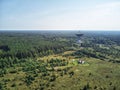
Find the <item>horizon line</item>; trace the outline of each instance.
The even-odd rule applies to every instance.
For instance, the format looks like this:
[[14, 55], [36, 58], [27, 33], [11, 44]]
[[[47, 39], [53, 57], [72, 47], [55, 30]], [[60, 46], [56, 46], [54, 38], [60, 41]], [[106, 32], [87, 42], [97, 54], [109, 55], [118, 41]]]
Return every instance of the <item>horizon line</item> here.
[[60, 30], [62, 29], [57, 30], [47, 29], [46, 30], [38, 29], [40, 30], [36, 29], [24, 29], [26, 30], [20, 29], [15, 29], [17, 30], [13, 29], [14, 30], [10, 29], [11, 30], [4, 29], [0, 29], [0, 31], [120, 31], [120, 30], [90, 30], [92, 29], [88, 30], [75, 30], [77, 29], [73, 30], [70, 29], [66, 30]]

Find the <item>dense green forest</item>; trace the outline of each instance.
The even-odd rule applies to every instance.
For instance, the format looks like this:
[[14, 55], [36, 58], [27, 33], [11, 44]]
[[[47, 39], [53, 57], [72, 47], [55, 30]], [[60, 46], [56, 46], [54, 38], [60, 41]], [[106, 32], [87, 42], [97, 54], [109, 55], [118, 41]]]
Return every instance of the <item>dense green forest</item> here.
[[[88, 31], [80, 32], [84, 34], [84, 36], [80, 39], [84, 42], [80, 45], [77, 43], [77, 38], [75, 34], [79, 32], [76, 31], [0, 31], [0, 90], [55, 90], [120, 90], [120, 55], [120, 32], [118, 31]], [[85, 61], [85, 64], [79, 64], [79, 59]]]

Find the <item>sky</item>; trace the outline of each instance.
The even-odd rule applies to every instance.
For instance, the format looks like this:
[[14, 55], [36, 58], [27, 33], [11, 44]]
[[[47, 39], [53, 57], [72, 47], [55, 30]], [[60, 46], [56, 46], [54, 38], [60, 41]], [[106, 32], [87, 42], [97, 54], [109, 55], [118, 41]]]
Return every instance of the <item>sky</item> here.
[[120, 32], [120, 0], [0, 0], [0, 30], [119, 30]]

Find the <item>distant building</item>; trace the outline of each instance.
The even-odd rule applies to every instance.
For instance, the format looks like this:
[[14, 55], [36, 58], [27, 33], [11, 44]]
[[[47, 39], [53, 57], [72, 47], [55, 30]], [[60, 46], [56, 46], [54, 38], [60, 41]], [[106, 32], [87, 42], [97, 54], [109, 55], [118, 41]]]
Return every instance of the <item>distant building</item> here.
[[86, 62], [82, 60], [78, 60], [79, 65], [80, 64], [84, 64]]

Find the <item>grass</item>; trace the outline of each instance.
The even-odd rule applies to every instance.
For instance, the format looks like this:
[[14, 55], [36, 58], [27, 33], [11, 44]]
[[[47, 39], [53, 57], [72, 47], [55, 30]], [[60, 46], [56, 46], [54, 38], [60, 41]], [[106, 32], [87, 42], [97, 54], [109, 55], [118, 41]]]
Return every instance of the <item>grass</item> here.
[[[79, 90], [83, 88], [83, 86], [84, 86], [88, 83], [90, 84], [91, 90], [92, 90], [96, 87], [94, 86], [97, 86], [98, 90], [101, 88], [103, 89], [107, 88], [105, 89], [110, 90], [111, 87], [112, 89], [115, 85], [117, 88], [117, 90], [119, 90], [120, 86], [119, 88], [120, 81], [119, 80], [120, 78], [118, 77], [120, 74], [120, 66], [116, 65], [115, 65], [111, 63], [105, 62], [104, 64], [104, 61], [97, 60], [93, 58], [90, 59], [89, 57], [88, 60], [89, 62], [94, 60], [94, 64], [90, 64], [89, 66], [85, 67], [82, 66], [84, 65], [78, 65], [73, 67], [72, 69], [75, 73], [75, 75], [71, 78], [70, 78], [66, 76], [62, 78], [62, 81], [61, 78], [58, 80], [58, 84], [60, 85], [57, 86], [57, 83], [56, 86], [57, 87], [62, 85], [63, 83], [66, 88], [62, 90], [70, 90], [74, 89], [75, 90]], [[57, 88], [55, 88], [59, 90], [61, 89]], [[112, 85], [109, 84], [112, 83]], [[110, 68], [109, 66], [110, 64]], [[64, 88], [63, 86], [62, 88]], [[112, 69], [111, 68], [112, 66]], [[112, 74], [111, 72], [112, 71]]]
[[[66, 66], [64, 66], [54, 67], [58, 69], [58, 68], [62, 70], [68, 67], [70, 67], [70, 68], [66, 74], [62, 74], [64, 73], [62, 71], [58, 72], [59, 71], [54, 71], [49, 75], [54, 74], [55, 74], [57, 78], [56, 79], [54, 82], [49, 83], [49, 86], [47, 86], [46, 85], [45, 90], [83, 90], [83, 88], [87, 85], [89, 85], [89, 89], [92, 90], [113, 90], [113, 88], [116, 88], [116, 90], [120, 90], [120, 65], [116, 63], [109, 62], [100, 60], [100, 59], [84, 57], [85, 58], [81, 58], [81, 59], [85, 61], [85, 64], [78, 64], [77, 60], [80, 58], [78, 58], [76, 58], [73, 62], [74, 56], [69, 56], [65, 57], [60, 54], [56, 54], [58, 55], [54, 55], [46, 56], [42, 58], [38, 58], [37, 60], [49, 60], [53, 58], [54, 59], [56, 58], [68, 60], [69, 64]], [[2, 80], [9, 80], [7, 83], [7, 88], [10, 90], [33, 90], [37, 87], [41, 88], [40, 87], [40, 83], [47, 83], [48, 81], [49, 76], [46, 77], [46, 80], [42, 80], [41, 75], [39, 72], [38, 75], [30, 86], [28, 88], [24, 82], [24, 77], [28, 74], [24, 72], [18, 70], [17, 73], [9, 73], [5, 75], [6, 76], [0, 78], [0, 82]], [[72, 52], [68, 51], [70, 52], [65, 52], [65, 54], [71, 54]], [[15, 69], [13, 68], [9, 68], [9, 71]], [[74, 72], [74, 75], [71, 75], [70, 72]], [[14, 86], [15, 83], [16, 87], [11, 87]]]
[[[72, 66], [71, 70], [75, 72], [74, 76], [71, 79], [68, 75], [62, 76], [64, 77], [60, 77], [55, 81], [54, 86], [55, 84], [54, 88], [51, 89], [56, 90], [82, 90], [84, 86], [88, 83], [89, 83], [90, 87], [91, 90], [95, 90], [94, 89], [98, 90], [102, 89], [101, 90], [107, 89], [105, 90], [112, 90], [115, 86], [116, 88], [116, 90], [119, 90], [120, 88], [119, 83], [120, 85], [120, 76], [119, 78], [120, 72], [120, 68], [119, 64], [100, 60], [95, 58], [89, 58], [86, 57], [82, 59], [85, 60], [86, 63], [84, 64], [80, 64], [80, 65], [75, 61], [71, 64], [67, 65], [70, 66]], [[70, 62], [72, 61], [69, 56], [65, 59], [71, 60]], [[70, 57], [73, 58], [75, 57]]]

